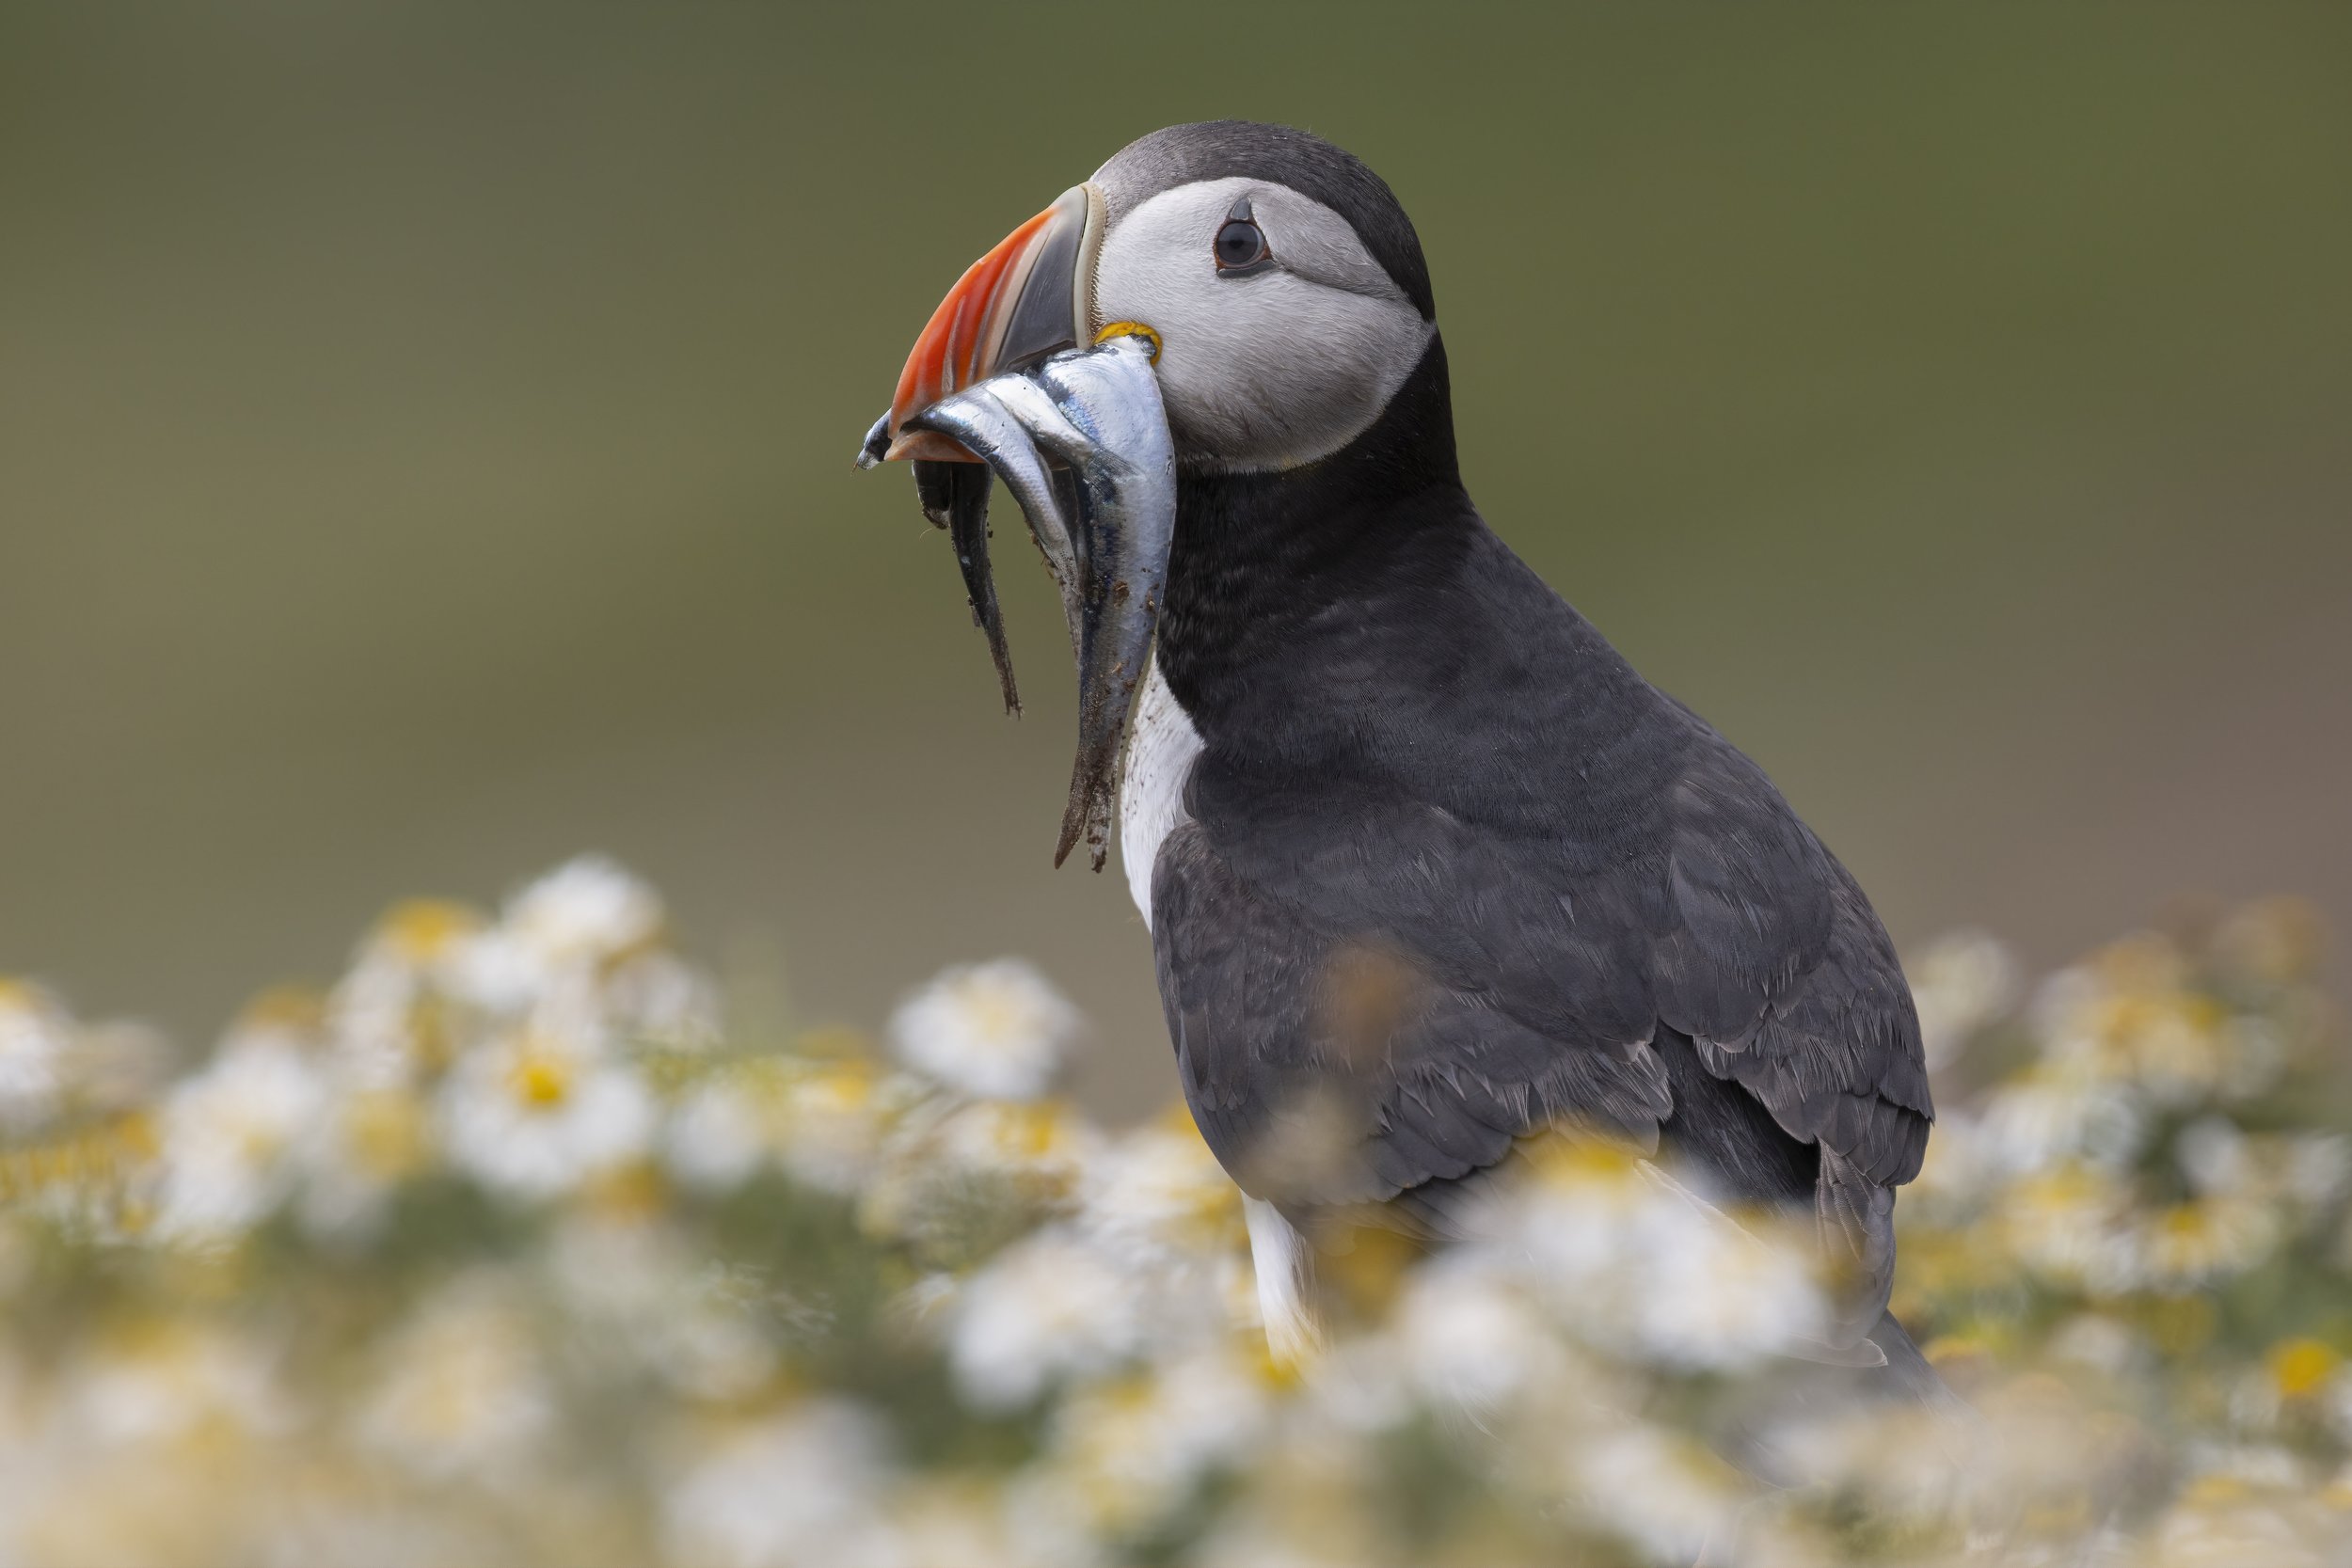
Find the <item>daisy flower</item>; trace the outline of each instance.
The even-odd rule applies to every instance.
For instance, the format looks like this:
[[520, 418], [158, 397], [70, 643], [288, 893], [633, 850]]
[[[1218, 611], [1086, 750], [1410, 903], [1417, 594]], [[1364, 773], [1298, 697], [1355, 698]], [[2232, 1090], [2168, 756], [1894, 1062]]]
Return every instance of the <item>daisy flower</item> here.
[[443, 1138], [452, 1163], [492, 1190], [527, 1201], [554, 1198], [647, 1152], [655, 1131], [656, 1102], [638, 1072], [625, 1064], [584, 1053], [563, 1040], [520, 1032], [466, 1057], [444, 1085], [440, 1109]]
[[230, 1037], [207, 1067], [177, 1086], [165, 1105], [157, 1223], [160, 1233], [176, 1240], [207, 1241], [231, 1238], [260, 1222], [284, 1197], [294, 1175], [288, 1154], [309, 1132], [326, 1101], [326, 1087], [311, 1055], [290, 1031], [265, 1026]]
[[1006, 1249], [964, 1287], [953, 1309], [948, 1346], [951, 1366], [965, 1395], [977, 1408], [1000, 1411], [1023, 1408], [1062, 1377], [1097, 1375], [1139, 1351], [1147, 1332], [1144, 1312], [1135, 1278], [1064, 1227], [1051, 1227]]
[[1034, 967], [1019, 959], [1006, 958], [949, 969], [907, 998], [890, 1020], [889, 1036], [895, 1053], [908, 1066], [949, 1088], [981, 1098], [1029, 1100], [1041, 1095], [1078, 1033], [1081, 1021], [1076, 1009]]

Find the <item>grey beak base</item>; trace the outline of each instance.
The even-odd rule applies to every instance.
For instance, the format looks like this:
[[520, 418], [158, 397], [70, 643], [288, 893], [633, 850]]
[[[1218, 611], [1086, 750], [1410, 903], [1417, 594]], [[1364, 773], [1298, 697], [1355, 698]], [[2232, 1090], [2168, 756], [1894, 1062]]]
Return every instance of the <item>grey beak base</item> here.
[[1015, 303], [996, 356], [1000, 371], [1023, 371], [1052, 355], [1077, 347], [1082, 319], [1076, 311], [1078, 267], [1088, 222], [1088, 209], [1083, 192], [1072, 192], [1061, 198], [1073, 209], [1048, 228], [1041, 248]]

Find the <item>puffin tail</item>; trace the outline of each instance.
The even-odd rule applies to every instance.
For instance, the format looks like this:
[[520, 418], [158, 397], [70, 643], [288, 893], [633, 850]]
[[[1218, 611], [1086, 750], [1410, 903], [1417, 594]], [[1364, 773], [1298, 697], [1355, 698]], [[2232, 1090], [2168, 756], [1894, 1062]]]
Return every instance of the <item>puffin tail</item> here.
[[1973, 1418], [1975, 1411], [1949, 1387], [1893, 1312], [1884, 1310], [1867, 1337], [1883, 1351], [1888, 1360], [1882, 1375], [1891, 1391], [1899, 1390], [1939, 1414], [1959, 1418]]
[[1931, 1418], [1926, 1431], [1960, 1463], [1973, 1449], [1982, 1418], [1944, 1381], [1898, 1318], [1884, 1311], [1866, 1338], [1885, 1355], [1883, 1365], [1826, 1364], [1810, 1360], [1783, 1363], [1751, 1382], [1718, 1415], [1711, 1440], [1719, 1454], [1770, 1486], [1803, 1487], [1819, 1480], [1807, 1456], [1806, 1430], [1836, 1422], [1863, 1408], [1916, 1407]]

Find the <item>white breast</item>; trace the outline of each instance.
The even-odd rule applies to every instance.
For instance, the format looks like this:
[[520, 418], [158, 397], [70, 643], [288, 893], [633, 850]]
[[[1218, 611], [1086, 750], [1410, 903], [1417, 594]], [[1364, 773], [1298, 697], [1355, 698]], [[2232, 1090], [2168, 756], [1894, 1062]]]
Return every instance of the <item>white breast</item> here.
[[1152, 920], [1152, 879], [1157, 854], [1166, 836], [1187, 818], [1183, 808], [1183, 791], [1202, 744], [1196, 728], [1164, 680], [1155, 660], [1136, 706], [1120, 798], [1120, 833], [1121, 856], [1132, 896], [1148, 928]]
[[[1131, 893], [1148, 928], [1152, 921], [1152, 879], [1158, 851], [1169, 832], [1187, 820], [1182, 795], [1204, 743], [1154, 664], [1136, 705], [1120, 799], [1120, 851]], [[1244, 1206], [1263, 1320], [1270, 1350], [1279, 1364], [1294, 1367], [1308, 1357], [1321, 1342], [1321, 1326], [1312, 1303], [1313, 1255], [1307, 1242], [1271, 1204], [1245, 1196]]]

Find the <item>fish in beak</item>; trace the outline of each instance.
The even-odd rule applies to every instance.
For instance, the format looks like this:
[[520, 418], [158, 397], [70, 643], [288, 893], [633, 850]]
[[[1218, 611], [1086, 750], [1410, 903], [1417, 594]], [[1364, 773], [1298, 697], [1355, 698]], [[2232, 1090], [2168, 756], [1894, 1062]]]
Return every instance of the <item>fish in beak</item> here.
[[925, 515], [949, 531], [977, 623], [986, 635], [1009, 710], [1019, 705], [988, 557], [987, 505], [992, 475], [1011, 489], [1059, 590], [1077, 667], [1080, 735], [1055, 864], [1085, 839], [1097, 871], [1104, 863], [1130, 714], [1148, 662], [1164, 589], [1174, 519], [1174, 454], [1154, 373], [1158, 335], [1139, 323], [1093, 328], [1092, 277], [1104, 221], [1102, 198], [1091, 185], [1077, 185], [968, 268], [933, 314], [904, 366], [891, 408], [868, 432], [859, 465], [912, 460]]

